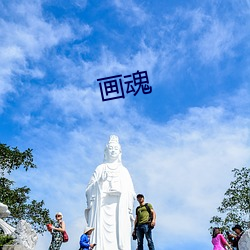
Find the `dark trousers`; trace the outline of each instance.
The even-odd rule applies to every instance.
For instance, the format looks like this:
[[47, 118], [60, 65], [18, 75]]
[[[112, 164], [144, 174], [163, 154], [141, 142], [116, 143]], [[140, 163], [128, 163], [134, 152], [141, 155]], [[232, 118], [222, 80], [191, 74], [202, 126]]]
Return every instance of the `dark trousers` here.
[[144, 234], [146, 238], [148, 245], [149, 250], [155, 250], [154, 245], [152, 238], [152, 230], [149, 226], [148, 224], [142, 224], [137, 226], [136, 233], [138, 245], [138, 250], [143, 250], [143, 246]]

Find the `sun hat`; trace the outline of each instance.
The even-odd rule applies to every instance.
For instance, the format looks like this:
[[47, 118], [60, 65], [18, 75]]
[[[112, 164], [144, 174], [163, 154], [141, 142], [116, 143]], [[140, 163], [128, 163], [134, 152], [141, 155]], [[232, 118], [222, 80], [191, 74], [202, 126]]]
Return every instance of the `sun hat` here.
[[60, 212], [57, 212], [55, 215], [55, 216], [60, 215], [62, 218], [63, 216], [64, 215]]
[[85, 234], [90, 231], [93, 231], [95, 229], [92, 227], [86, 227], [84, 231], [84, 235]]

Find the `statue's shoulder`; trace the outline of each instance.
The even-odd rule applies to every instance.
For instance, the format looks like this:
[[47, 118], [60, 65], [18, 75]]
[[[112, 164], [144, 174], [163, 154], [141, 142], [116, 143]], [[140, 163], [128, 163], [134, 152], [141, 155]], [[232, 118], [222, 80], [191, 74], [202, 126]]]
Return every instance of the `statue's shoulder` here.
[[123, 174], [130, 177], [130, 174], [128, 169], [123, 165], [122, 164], [121, 170]]
[[101, 164], [96, 167], [96, 171], [101, 171], [106, 168], [106, 164], [104, 163]]

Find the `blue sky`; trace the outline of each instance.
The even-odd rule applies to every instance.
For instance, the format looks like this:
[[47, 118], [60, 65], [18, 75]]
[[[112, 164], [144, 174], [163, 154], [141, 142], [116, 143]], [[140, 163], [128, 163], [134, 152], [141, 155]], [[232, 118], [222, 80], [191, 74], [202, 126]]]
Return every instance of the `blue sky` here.
[[[22, 1], [2, 1], [0, 5], [0, 132], [1, 142], [21, 149], [32, 148], [38, 168], [27, 173], [20, 170], [12, 174], [17, 186], [26, 185], [32, 189], [31, 198], [44, 200], [52, 215], [58, 211], [63, 212], [70, 240], [62, 249], [77, 249], [79, 238], [84, 228], [85, 188], [96, 166], [103, 161], [104, 147], [111, 133], [119, 136], [123, 152], [123, 162], [130, 172], [137, 193], [144, 193], [147, 201], [152, 203], [157, 214], [157, 224], [153, 235], [157, 250], [196, 249], [212, 249], [209, 231], [209, 219], [214, 215], [232, 178], [231, 169], [249, 166], [250, 154], [250, 115], [249, 108], [250, 100], [249, 63], [250, 45], [250, 0], [226, 1], [219, 0], [199, 1], [148, 1], [122, 0], [98, 1], [78, 0], [66, 1], [58, 0]], [[146, 95], [140, 91], [138, 95], [126, 94], [125, 98], [102, 102], [97, 79], [122, 74], [131, 74], [137, 71], [147, 71], [152, 92]], [[47, 249], [50, 242], [50, 233], [45, 233], [38, 241], [37, 250]]]

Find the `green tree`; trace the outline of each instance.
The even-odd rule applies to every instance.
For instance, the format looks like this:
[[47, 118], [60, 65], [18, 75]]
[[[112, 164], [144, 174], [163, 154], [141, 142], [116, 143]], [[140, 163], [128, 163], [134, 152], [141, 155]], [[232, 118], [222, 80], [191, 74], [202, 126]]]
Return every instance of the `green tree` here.
[[15, 148], [11, 148], [5, 144], [0, 144], [0, 202], [6, 204], [11, 212], [11, 216], [4, 219], [13, 226], [15, 226], [19, 220], [23, 219], [30, 223], [33, 227], [38, 233], [42, 233], [46, 230], [45, 225], [53, 220], [50, 217], [48, 209], [44, 208], [44, 201], [30, 200], [29, 194], [31, 189], [25, 186], [18, 188], [14, 188], [14, 182], [6, 178], [6, 175], [10, 175], [12, 171], [22, 168], [24, 168], [26, 172], [28, 169], [37, 168], [33, 161], [32, 149], [28, 149], [22, 152], [16, 147]]
[[234, 174], [234, 180], [230, 184], [230, 188], [224, 193], [224, 198], [221, 204], [216, 210], [224, 216], [213, 216], [210, 221], [211, 224], [220, 227], [224, 231], [230, 231], [233, 225], [238, 224], [247, 229], [250, 218], [250, 168], [243, 167], [242, 169], [233, 169], [232, 171]]

